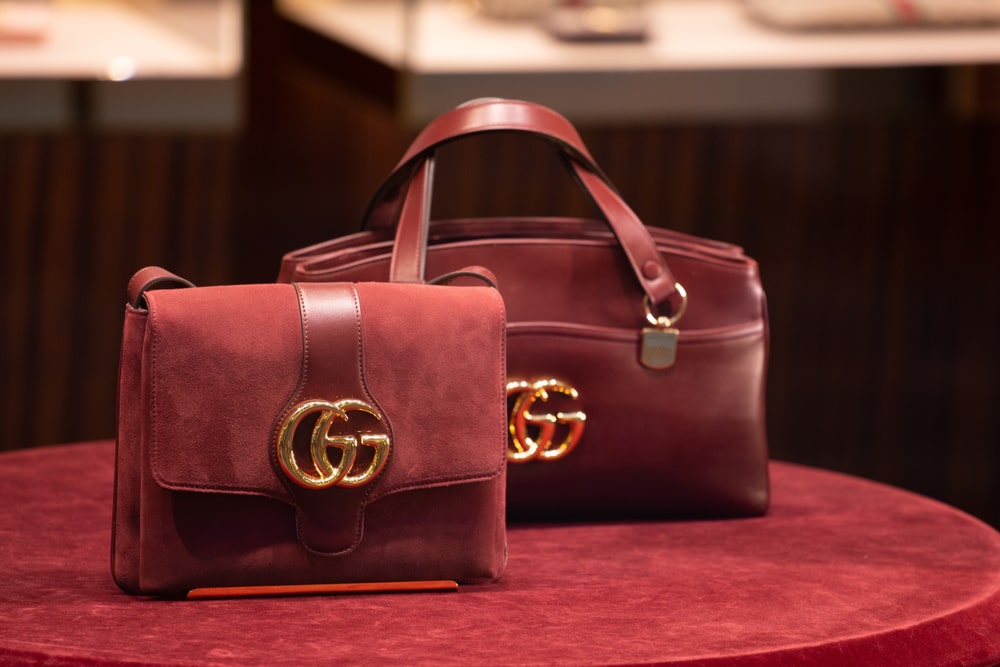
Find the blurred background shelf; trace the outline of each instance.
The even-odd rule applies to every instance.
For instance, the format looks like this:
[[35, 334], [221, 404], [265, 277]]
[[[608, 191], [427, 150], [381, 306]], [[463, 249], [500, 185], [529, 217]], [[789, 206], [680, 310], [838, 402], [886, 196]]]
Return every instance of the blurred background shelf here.
[[36, 38], [0, 39], [0, 125], [56, 128], [81, 122], [98, 126], [199, 127], [215, 129], [234, 126], [240, 118], [239, 79], [243, 64], [244, 36], [243, 5], [239, 0], [55, 0], [51, 2], [28, 2], [45, 16]]
[[[555, 104], [577, 120], [606, 121], [662, 120], [666, 118], [764, 118], [813, 116], [830, 111], [845, 76], [833, 70], [967, 65], [1000, 62], [1000, 27], [871, 31], [785, 32], [763, 26], [749, 18], [738, 0], [653, 0], [643, 5], [649, 38], [641, 43], [562, 43], [543, 30], [538, 20], [497, 19], [484, 14], [472, 0], [275, 0], [279, 14], [312, 35], [312, 57], [372, 91], [381, 83], [380, 95], [389, 97], [404, 122], [417, 125], [470, 97], [498, 95]], [[310, 35], [300, 33], [302, 49], [309, 48]], [[368, 68], [357, 68], [358, 58], [367, 60]], [[328, 42], [325, 54], [315, 36]]]

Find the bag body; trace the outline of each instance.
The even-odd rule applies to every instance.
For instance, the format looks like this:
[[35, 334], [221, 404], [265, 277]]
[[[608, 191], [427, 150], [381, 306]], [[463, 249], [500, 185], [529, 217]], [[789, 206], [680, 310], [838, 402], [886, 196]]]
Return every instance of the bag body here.
[[[115, 581], [129, 593], [177, 594], [196, 588], [422, 580], [491, 581], [501, 576], [506, 560], [505, 516], [504, 306], [492, 288], [389, 284], [320, 283], [134, 290], [126, 311], [121, 358], [112, 565]], [[180, 287], [164, 272], [153, 281], [156, 287]]]
[[[766, 512], [769, 498], [767, 441], [764, 409], [769, 322], [757, 264], [737, 246], [643, 225], [599, 170], [570, 123], [553, 111], [527, 102], [491, 99], [473, 101], [442, 116], [424, 128], [374, 198], [366, 218], [367, 230], [286, 254], [277, 280], [302, 282], [336, 280], [421, 280], [468, 265], [482, 265], [494, 273], [508, 312], [508, 519], [554, 519], [716, 517], [755, 516]], [[469, 134], [501, 131], [533, 134], [549, 140], [604, 219], [518, 218], [430, 221], [429, 207], [436, 149]]]

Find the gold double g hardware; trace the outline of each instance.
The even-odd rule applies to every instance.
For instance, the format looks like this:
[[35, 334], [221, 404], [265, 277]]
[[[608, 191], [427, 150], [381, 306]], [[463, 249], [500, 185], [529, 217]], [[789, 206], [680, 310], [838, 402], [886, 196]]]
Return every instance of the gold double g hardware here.
[[[283, 471], [297, 484], [306, 488], [315, 489], [333, 486], [352, 487], [362, 486], [375, 479], [385, 464], [390, 450], [390, 438], [384, 433], [341, 433], [347, 430], [341, 425], [350, 423], [350, 413], [355, 412], [368, 413], [381, 423], [382, 417], [376, 409], [361, 400], [345, 399], [334, 402], [322, 400], [308, 400], [297, 405], [282, 422], [277, 439], [277, 457]], [[306, 418], [319, 412], [312, 430], [309, 446], [314, 474], [304, 469], [296, 459], [294, 449], [295, 433]], [[358, 456], [359, 446], [373, 449], [372, 458], [361, 472], [352, 471]], [[329, 457], [329, 448], [342, 450], [339, 459], [334, 466]]]
[[[534, 460], [551, 461], [564, 457], [576, 447], [583, 432], [587, 416], [581, 411], [570, 412], [542, 413], [534, 412], [539, 403], [547, 403], [553, 394], [560, 394], [574, 401], [580, 399], [576, 389], [556, 379], [544, 379], [532, 382], [515, 380], [507, 383], [507, 396], [514, 399], [510, 414], [508, 427], [510, 436], [507, 454], [508, 462], [521, 463]], [[556, 440], [561, 433], [561, 439]]]

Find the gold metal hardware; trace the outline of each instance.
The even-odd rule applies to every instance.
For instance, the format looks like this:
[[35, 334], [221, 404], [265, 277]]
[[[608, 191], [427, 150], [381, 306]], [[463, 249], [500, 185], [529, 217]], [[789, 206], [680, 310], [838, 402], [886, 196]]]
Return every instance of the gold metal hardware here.
[[[340, 422], [350, 422], [349, 412], [365, 412], [381, 422], [382, 417], [377, 410], [365, 402], [355, 399], [344, 399], [334, 402], [319, 400], [307, 400], [297, 405], [283, 421], [277, 436], [277, 457], [283, 471], [296, 483], [306, 488], [316, 489], [333, 486], [354, 487], [366, 484], [373, 480], [385, 465], [390, 449], [390, 439], [386, 433], [335, 433], [333, 427]], [[319, 413], [309, 441], [312, 464], [315, 474], [305, 471], [296, 459], [294, 449], [294, 435], [305, 417]], [[373, 451], [372, 459], [364, 470], [352, 474], [359, 446], [370, 447]], [[331, 446], [342, 451], [336, 466], [331, 463], [328, 450]]]
[[644, 366], [653, 370], [664, 370], [673, 366], [676, 361], [677, 344], [679, 331], [674, 325], [680, 320], [686, 310], [688, 299], [686, 291], [680, 283], [675, 283], [675, 288], [681, 299], [680, 304], [671, 317], [655, 314], [649, 295], [644, 296], [643, 301], [646, 319], [652, 326], [642, 329], [639, 357], [640, 363]]
[[680, 304], [674, 313], [670, 317], [657, 315], [654, 311], [651, 301], [648, 295], [643, 296], [643, 304], [645, 311], [646, 319], [652, 327], [669, 328], [674, 326], [683, 316], [686, 310], [688, 301], [688, 296], [686, 291], [680, 283], [675, 283], [674, 287], [681, 300]]
[[[534, 460], [551, 461], [559, 459], [570, 453], [578, 444], [586, 423], [586, 415], [583, 411], [535, 414], [532, 410], [538, 402], [547, 403], [553, 393], [563, 395], [575, 401], [580, 397], [576, 389], [556, 379], [543, 379], [532, 382], [515, 380], [507, 383], [507, 396], [514, 399], [509, 418], [508, 428], [510, 435], [507, 456], [509, 462], [520, 463]], [[554, 443], [558, 430], [565, 431], [562, 439]]]

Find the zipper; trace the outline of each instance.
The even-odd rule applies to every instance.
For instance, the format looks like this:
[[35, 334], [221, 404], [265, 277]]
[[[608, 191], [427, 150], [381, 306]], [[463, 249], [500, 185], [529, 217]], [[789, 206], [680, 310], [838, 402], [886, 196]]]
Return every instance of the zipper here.
[[[529, 321], [508, 323], [507, 327], [508, 337], [537, 335], [558, 336], [576, 339], [582, 338], [601, 341], [638, 342], [642, 335], [642, 327], [632, 329], [566, 322]], [[711, 328], [690, 330], [680, 329], [678, 333], [679, 338], [682, 342], [693, 344], [743, 338], [761, 334], [766, 330], [764, 320], [755, 320], [747, 322]]]

